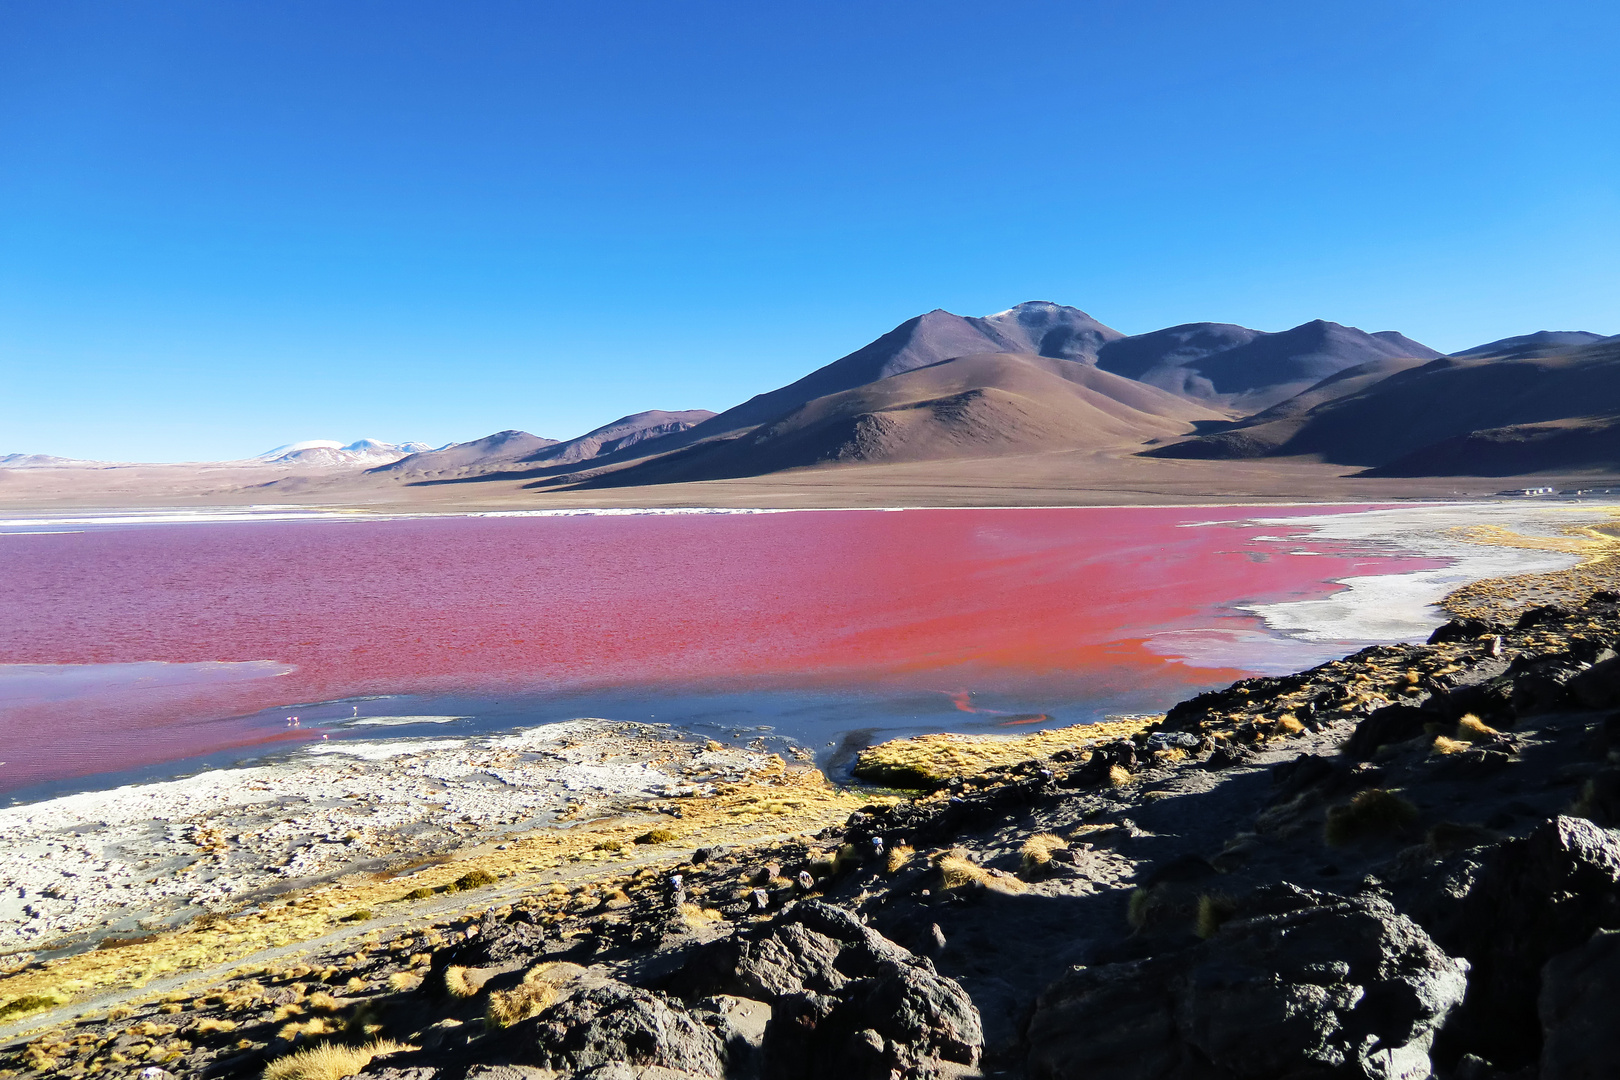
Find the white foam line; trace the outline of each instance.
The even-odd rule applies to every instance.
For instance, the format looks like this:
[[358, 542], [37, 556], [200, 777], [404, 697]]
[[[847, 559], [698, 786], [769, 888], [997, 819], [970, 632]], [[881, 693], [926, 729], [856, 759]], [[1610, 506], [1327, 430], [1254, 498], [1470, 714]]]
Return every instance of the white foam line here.
[[399, 716], [377, 716], [352, 719], [344, 722], [344, 726], [399, 726], [417, 724], [441, 724], [474, 718], [469, 716], [429, 715], [401, 715]]

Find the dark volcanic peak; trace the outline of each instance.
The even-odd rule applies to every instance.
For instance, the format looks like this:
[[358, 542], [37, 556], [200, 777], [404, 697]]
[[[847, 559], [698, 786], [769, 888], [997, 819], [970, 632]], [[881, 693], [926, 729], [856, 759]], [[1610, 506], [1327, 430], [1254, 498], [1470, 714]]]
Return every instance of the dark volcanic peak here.
[[1337, 373], [1376, 360], [1403, 357], [1435, 358], [1441, 354], [1390, 330], [1373, 334], [1322, 319], [1276, 333], [1264, 333], [1229, 324], [1201, 323], [1187, 324], [1109, 343], [1100, 350], [1098, 366], [1192, 398], [1248, 411], [1270, 407]]
[[1450, 355], [1462, 358], [1500, 358], [1523, 359], [1549, 355], [1604, 340], [1603, 335], [1584, 331], [1543, 331], [1501, 339]]

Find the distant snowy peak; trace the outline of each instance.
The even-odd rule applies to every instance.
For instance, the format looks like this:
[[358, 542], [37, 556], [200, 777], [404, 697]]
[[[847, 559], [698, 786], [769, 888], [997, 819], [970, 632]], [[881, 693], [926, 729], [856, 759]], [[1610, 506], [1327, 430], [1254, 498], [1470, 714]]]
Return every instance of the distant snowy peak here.
[[373, 467], [391, 463], [412, 454], [434, 449], [427, 444], [418, 442], [390, 443], [372, 439], [361, 439], [346, 445], [334, 440], [307, 440], [279, 446], [250, 460], [269, 464], [315, 466], [358, 466]]

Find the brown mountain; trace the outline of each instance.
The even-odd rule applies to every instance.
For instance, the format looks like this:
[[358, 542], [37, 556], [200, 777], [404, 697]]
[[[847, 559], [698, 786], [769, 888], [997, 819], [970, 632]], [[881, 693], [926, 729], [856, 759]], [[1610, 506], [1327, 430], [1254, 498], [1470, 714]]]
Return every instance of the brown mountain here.
[[410, 482], [438, 482], [525, 471], [551, 466], [571, 466], [594, 458], [611, 456], [643, 443], [684, 431], [716, 415], [704, 409], [673, 412], [653, 410], [626, 416], [578, 437], [561, 442], [510, 429], [478, 440], [412, 455], [369, 472]]
[[1044, 301], [1030, 301], [988, 317], [963, 317], [938, 309], [908, 320], [869, 344], [785, 386], [754, 397], [716, 416], [693, 433], [693, 440], [753, 427], [771, 420], [814, 399], [819, 398], [958, 357], [996, 352], [1029, 353], [1087, 363], [1094, 361], [1101, 345], [1125, 335], [1096, 321], [1083, 311]]
[[1574, 469], [1606, 467], [1604, 441], [1611, 417], [1620, 417], [1620, 339], [1581, 334], [1575, 340], [1596, 340], [1573, 347], [1538, 335], [1511, 339], [1414, 366], [1394, 364], [1391, 371], [1346, 372], [1347, 387], [1325, 381], [1292, 402], [1221, 431], [1146, 452], [1157, 457], [1257, 457], [1311, 454], [1331, 462], [1373, 467], [1369, 475], [1509, 475], [1551, 468]]
[[1414, 357], [1432, 359], [1442, 354], [1392, 331], [1372, 333], [1322, 320], [1316, 320], [1278, 333], [1265, 333], [1230, 324], [1192, 323], [1108, 342], [1098, 352], [1097, 366], [1215, 406], [1250, 412], [1276, 405], [1339, 373], [1379, 361]]
[[570, 483], [585, 487], [623, 486], [758, 475], [793, 468], [823, 465], [920, 461], [1122, 446], [1189, 433], [1196, 422], [1220, 421], [1223, 415], [1159, 389], [1078, 362], [1026, 353], [994, 352], [954, 358], [814, 398], [740, 434], [716, 437], [618, 471], [560, 477], [544, 483]]

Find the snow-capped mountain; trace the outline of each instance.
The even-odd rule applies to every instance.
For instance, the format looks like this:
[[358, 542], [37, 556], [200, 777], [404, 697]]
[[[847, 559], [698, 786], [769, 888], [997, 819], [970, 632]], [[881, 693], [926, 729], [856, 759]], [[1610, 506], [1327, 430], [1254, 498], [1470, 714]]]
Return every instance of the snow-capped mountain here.
[[333, 440], [307, 440], [283, 445], [256, 456], [253, 461], [268, 464], [316, 466], [344, 466], [355, 465], [374, 467], [391, 463], [411, 454], [434, 449], [427, 444], [418, 442], [391, 443], [370, 439], [362, 439], [346, 445]]

